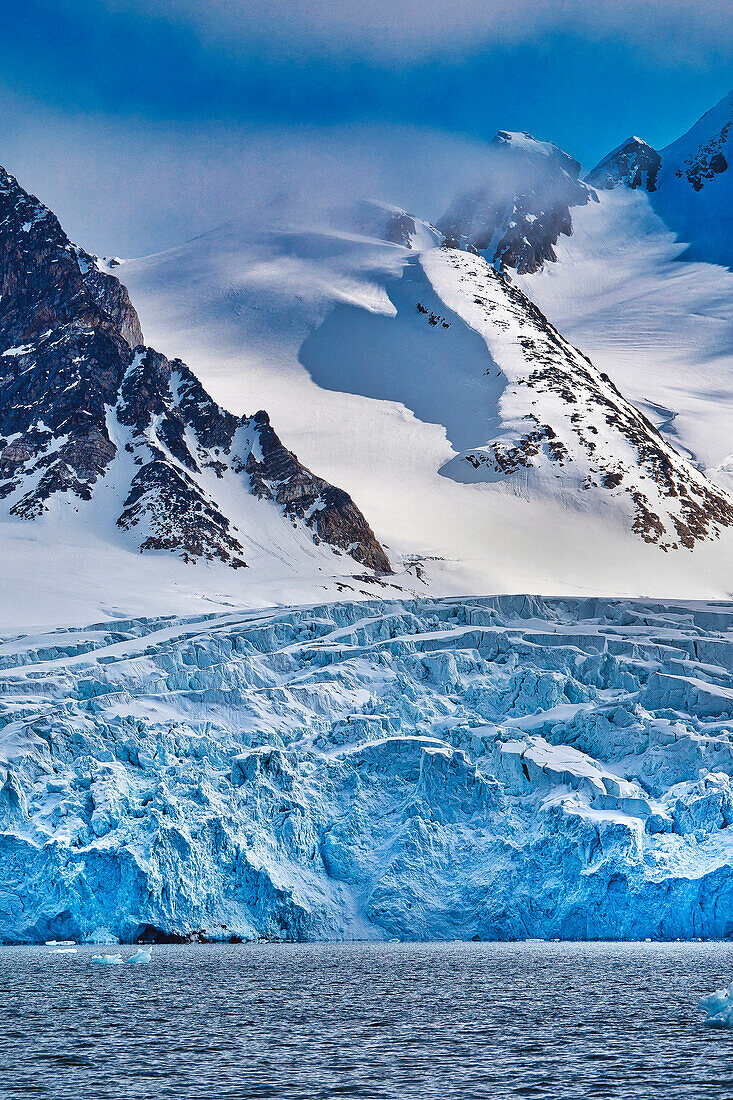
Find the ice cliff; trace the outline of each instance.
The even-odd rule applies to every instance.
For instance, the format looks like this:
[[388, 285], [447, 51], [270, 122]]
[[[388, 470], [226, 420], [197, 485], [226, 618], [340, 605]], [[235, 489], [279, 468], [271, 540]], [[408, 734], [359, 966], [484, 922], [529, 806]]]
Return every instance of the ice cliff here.
[[139, 619], [1, 640], [0, 652], [0, 942], [84, 939], [102, 928], [124, 941], [165, 937], [323, 939], [360, 938], [727, 937], [733, 927], [733, 605], [516, 597], [334, 604], [183, 619]]

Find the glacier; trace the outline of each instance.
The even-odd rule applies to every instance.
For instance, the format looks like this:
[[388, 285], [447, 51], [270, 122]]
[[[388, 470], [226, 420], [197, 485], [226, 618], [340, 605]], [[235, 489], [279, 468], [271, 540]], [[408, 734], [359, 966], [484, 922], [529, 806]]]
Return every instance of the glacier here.
[[733, 603], [493, 596], [347, 602], [179, 617], [141, 617], [0, 639], [0, 942], [90, 941], [104, 928], [110, 942], [185, 940], [631, 939], [722, 938], [733, 934]]

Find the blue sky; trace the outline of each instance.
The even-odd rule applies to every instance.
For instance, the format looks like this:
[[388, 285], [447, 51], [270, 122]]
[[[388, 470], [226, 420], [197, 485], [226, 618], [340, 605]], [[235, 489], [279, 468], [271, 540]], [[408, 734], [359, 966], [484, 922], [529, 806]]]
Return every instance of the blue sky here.
[[[50, 203], [55, 200], [76, 231], [136, 249], [173, 243], [175, 235], [205, 228], [205, 210], [219, 217], [234, 177], [253, 176], [262, 195], [287, 185], [288, 143], [316, 189], [321, 149], [330, 180], [341, 173], [346, 190], [369, 162], [368, 186], [385, 186], [423, 203], [442, 202], [452, 183], [479, 169], [481, 145], [500, 128], [524, 129], [560, 145], [588, 166], [633, 131], [660, 147], [676, 137], [733, 87], [733, 3], [729, 0], [607, 0], [603, 5], [587, 0], [360, 0], [26, 0], [4, 6], [0, 54], [0, 91], [6, 103], [0, 122], [0, 160]], [[127, 171], [137, 176], [113, 223], [102, 214]], [[179, 193], [151, 210], [151, 198], [177, 182]], [[75, 164], [88, 182], [83, 202], [73, 177]], [[196, 183], [212, 201], [195, 202]], [[146, 225], [137, 236], [132, 228], [137, 215]], [[340, 165], [354, 150], [353, 172]], [[449, 162], [441, 173], [430, 157]]]

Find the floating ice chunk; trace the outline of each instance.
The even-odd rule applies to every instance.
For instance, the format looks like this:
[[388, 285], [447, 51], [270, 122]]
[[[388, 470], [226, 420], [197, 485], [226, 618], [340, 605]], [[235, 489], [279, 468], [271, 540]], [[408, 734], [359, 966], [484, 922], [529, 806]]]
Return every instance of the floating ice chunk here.
[[123, 959], [121, 955], [117, 954], [114, 955], [108, 954], [102, 955], [93, 955], [91, 961], [94, 963], [108, 965], [119, 965], [123, 963]]
[[74, 946], [75, 942], [74, 940], [50, 940], [45, 942], [45, 946], [52, 946], [63, 947]]
[[726, 989], [720, 989], [700, 1000], [697, 1007], [708, 1014], [704, 1022], [707, 1026], [722, 1028], [733, 1028], [733, 981]]
[[52, 953], [55, 954], [61, 954], [65, 955], [70, 954], [77, 954], [77, 947], [63, 947], [55, 949]]
[[126, 961], [129, 963], [148, 963], [151, 961], [152, 953], [152, 947], [144, 947], [146, 948], [141, 948]]
[[119, 945], [119, 938], [112, 934], [108, 928], [101, 927], [96, 929], [85, 938], [84, 942], [88, 944], [112, 946], [111, 945]]

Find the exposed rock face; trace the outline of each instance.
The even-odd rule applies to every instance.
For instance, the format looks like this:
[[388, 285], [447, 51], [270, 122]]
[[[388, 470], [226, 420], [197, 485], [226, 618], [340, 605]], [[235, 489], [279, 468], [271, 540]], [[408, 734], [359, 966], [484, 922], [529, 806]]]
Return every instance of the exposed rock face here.
[[252, 417], [251, 426], [258, 445], [250, 450], [245, 466], [254, 493], [259, 497], [275, 501], [289, 517], [303, 521], [312, 529], [315, 538], [343, 550], [368, 567], [380, 572], [390, 572], [390, 564], [382, 548], [376, 541], [364, 518], [346, 493], [314, 475], [300, 464], [294, 454], [285, 448], [272, 428], [267, 413], [261, 410]]
[[[0, 169], [0, 477], [0, 499], [13, 495], [10, 512], [27, 518], [38, 514], [52, 494], [68, 490], [85, 500], [90, 498], [91, 487], [116, 453], [105, 424], [105, 407], [115, 402], [117, 390], [132, 352], [111, 315], [98, 304], [86, 283], [76, 253], [52, 213]], [[132, 310], [123, 287], [114, 295], [117, 310]]]
[[88, 501], [106, 478], [120, 495], [117, 526], [136, 535], [141, 550], [169, 550], [190, 561], [217, 558], [235, 567], [244, 565], [242, 532], [229, 512], [245, 499], [266, 498], [278, 504], [283, 523], [304, 527], [314, 541], [326, 543], [363, 565], [388, 572], [387, 557], [350, 497], [307, 471], [280, 442], [263, 413], [251, 419], [235, 417], [216, 405], [186, 366], [143, 346], [140, 324], [125, 287], [86, 252], [70, 243], [54, 215], [0, 168], [0, 498], [11, 515], [31, 519], [48, 510], [52, 502]]
[[416, 231], [415, 218], [405, 212], [395, 212], [388, 217], [384, 235], [385, 239], [390, 242], [402, 245], [408, 248], [412, 248], [412, 240]]
[[580, 164], [552, 143], [538, 142], [527, 133], [517, 134], [500, 131], [491, 143], [493, 157], [491, 177], [480, 187], [459, 196], [437, 225], [450, 245], [481, 253], [497, 266], [514, 268], [521, 274], [535, 272], [546, 261], [555, 262], [556, 256], [553, 247], [561, 234], [570, 235], [572, 231], [571, 207], [585, 204], [596, 197], [592, 189], [579, 179]]
[[85, 283], [96, 303], [112, 318], [121, 334], [132, 349], [144, 343], [143, 335], [138, 316], [130, 300], [127, 290], [118, 279], [102, 269], [97, 258], [76, 247], [76, 252], [79, 265]]
[[587, 183], [600, 190], [609, 190], [621, 185], [633, 189], [642, 188], [649, 192], [655, 192], [661, 163], [661, 155], [646, 142], [637, 137], [630, 137], [620, 146], [601, 161], [586, 177]]

